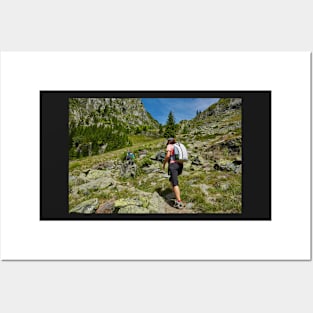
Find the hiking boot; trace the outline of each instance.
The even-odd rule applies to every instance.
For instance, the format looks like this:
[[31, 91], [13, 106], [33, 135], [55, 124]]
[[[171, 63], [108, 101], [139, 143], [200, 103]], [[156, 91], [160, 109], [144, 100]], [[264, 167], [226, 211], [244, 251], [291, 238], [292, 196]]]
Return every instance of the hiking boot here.
[[183, 207], [183, 203], [180, 201], [179, 203], [176, 199], [173, 206], [173, 207], [178, 209], [182, 209]]

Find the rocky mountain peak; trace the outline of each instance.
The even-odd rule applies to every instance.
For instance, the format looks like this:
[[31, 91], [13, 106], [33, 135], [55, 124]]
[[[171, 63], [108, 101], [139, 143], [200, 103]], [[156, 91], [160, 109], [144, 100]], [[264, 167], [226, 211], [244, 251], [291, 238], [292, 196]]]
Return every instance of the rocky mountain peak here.
[[75, 98], [70, 99], [69, 112], [69, 123], [70, 127], [98, 125], [98, 127], [105, 126], [111, 122], [116, 120], [126, 128], [131, 131], [135, 129], [139, 126], [145, 126], [150, 129], [158, 129], [159, 124], [145, 109], [140, 98]]

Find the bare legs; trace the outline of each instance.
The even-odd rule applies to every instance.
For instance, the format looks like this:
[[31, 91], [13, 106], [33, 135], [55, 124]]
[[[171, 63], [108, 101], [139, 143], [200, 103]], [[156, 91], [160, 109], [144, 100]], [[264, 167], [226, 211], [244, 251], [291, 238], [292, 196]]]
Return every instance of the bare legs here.
[[181, 201], [180, 195], [180, 191], [179, 186], [173, 186], [173, 191], [175, 195], [177, 201]]

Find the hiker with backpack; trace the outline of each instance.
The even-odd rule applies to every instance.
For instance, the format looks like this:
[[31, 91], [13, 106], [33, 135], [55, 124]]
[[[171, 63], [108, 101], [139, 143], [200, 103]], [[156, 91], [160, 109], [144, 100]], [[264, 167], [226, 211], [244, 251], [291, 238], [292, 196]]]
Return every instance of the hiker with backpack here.
[[174, 205], [174, 207], [178, 208], [182, 208], [183, 206], [180, 195], [180, 190], [178, 180], [178, 176], [182, 174], [183, 168], [183, 161], [189, 160], [188, 159], [187, 151], [184, 145], [180, 143], [176, 143], [175, 138], [169, 138], [167, 142], [166, 152], [166, 156], [163, 162], [163, 171], [165, 168], [166, 163], [168, 163], [168, 171], [170, 176], [169, 180], [172, 184], [172, 188], [176, 198]]
[[127, 161], [132, 164], [134, 163], [135, 156], [134, 153], [133, 153], [129, 151], [128, 150], [126, 157], [126, 161]]

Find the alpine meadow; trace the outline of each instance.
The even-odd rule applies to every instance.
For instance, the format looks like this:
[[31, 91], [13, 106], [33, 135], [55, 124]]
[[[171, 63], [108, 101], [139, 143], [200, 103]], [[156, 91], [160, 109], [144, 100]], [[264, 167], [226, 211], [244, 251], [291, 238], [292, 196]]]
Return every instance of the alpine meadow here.
[[[153, 115], [148, 112], [141, 98], [70, 98], [69, 103], [69, 210], [71, 214], [213, 214], [242, 214], [242, 98], [221, 98], [204, 109], [196, 111], [193, 118], [176, 121], [179, 112], [164, 106], [156, 109], [166, 111], [167, 119], [162, 125]], [[167, 139], [171, 137], [184, 144], [188, 152], [188, 161], [184, 162], [183, 170], [179, 178], [179, 185], [183, 207], [177, 208], [172, 205], [175, 197], [169, 179], [167, 168], [163, 171], [162, 167], [165, 156]], [[179, 110], [184, 110], [183, 103]]]

